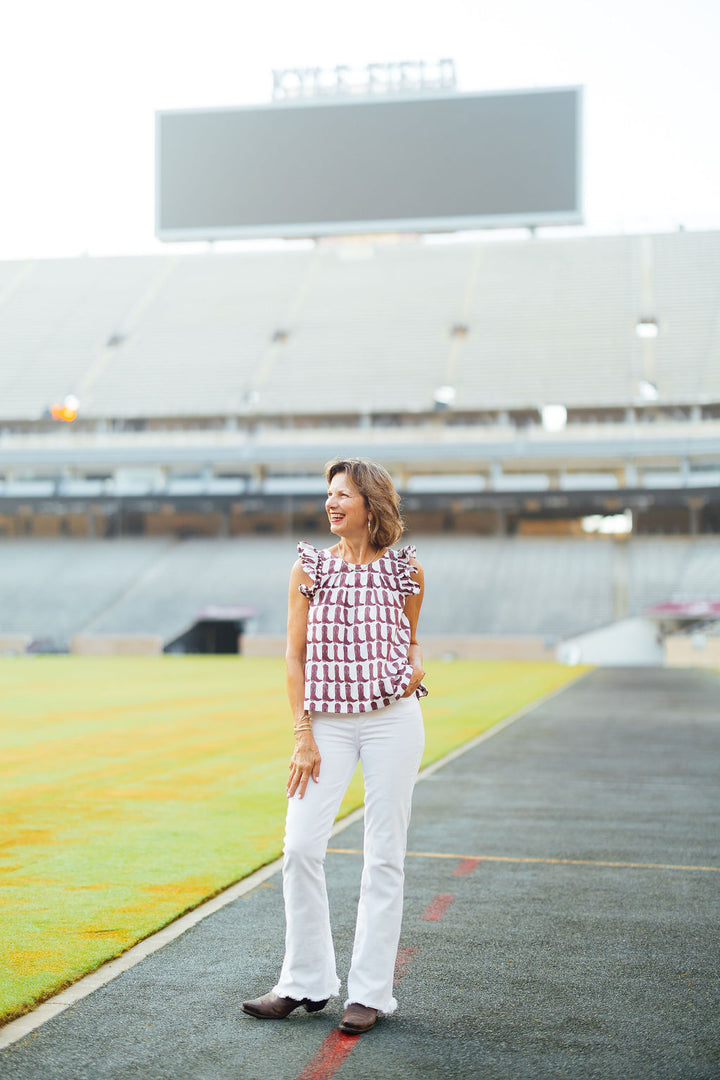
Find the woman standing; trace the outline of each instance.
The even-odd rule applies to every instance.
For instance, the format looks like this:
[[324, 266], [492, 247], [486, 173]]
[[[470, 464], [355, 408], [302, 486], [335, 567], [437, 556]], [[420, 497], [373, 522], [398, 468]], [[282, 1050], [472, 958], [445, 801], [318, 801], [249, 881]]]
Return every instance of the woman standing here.
[[358, 760], [362, 761], [365, 789], [364, 862], [346, 1004], [339, 1030], [356, 1035], [372, 1028], [379, 1012], [390, 1013], [398, 1006], [391, 991], [402, 918], [404, 863], [412, 793], [424, 746], [423, 722], [418, 698], [427, 694], [416, 632], [424, 588], [422, 570], [411, 547], [393, 550], [403, 531], [397, 492], [386, 469], [363, 458], [332, 461], [326, 468], [328, 491], [326, 510], [337, 544], [322, 551], [302, 542], [290, 579], [287, 651], [287, 691], [294, 721], [295, 747], [290, 764], [283, 872], [286, 925], [286, 950], [280, 978], [270, 994], [243, 1004], [244, 1011], [259, 1018], [284, 1018], [301, 1005], [309, 1012], [319, 1011], [339, 991], [324, 874], [325, 855], [332, 826]]

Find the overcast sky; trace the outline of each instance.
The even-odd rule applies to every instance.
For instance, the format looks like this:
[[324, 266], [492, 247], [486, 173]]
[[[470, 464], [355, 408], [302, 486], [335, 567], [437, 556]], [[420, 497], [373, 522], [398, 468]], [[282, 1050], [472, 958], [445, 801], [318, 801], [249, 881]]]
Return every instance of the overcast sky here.
[[215, 0], [126, 0], [121, 4], [98, 0], [18, 0], [4, 17], [0, 50], [1, 132], [0, 207], [0, 258], [166, 251], [154, 238], [154, 115], [155, 109], [267, 102], [271, 97], [273, 67], [360, 65], [374, 61], [455, 58], [461, 91], [582, 84], [585, 88], [584, 178], [586, 233], [720, 227], [720, 146], [717, 113], [720, 96], [720, 4], [712, 0], [504, 0], [501, 4], [471, 0], [444, 0], [431, 6], [408, 0], [368, 0], [352, 5], [336, 0], [253, 4]]

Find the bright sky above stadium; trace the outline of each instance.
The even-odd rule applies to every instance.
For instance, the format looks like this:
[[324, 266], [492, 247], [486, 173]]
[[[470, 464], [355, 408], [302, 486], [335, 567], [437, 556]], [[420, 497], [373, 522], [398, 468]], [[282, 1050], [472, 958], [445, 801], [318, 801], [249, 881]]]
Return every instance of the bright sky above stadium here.
[[359, 66], [370, 62], [454, 58], [460, 91], [584, 85], [584, 233], [720, 228], [720, 142], [717, 138], [717, 103], [720, 99], [720, 5], [708, 0], [506, 0], [499, 5], [462, 0], [423, 5], [406, 0], [366, 0], [356, 6], [328, 0], [253, 5], [221, 0], [126, 0], [122, 3], [93, 0], [23, 0], [6, 13], [0, 51], [3, 165], [0, 174], [0, 258], [144, 253], [168, 249], [154, 239], [154, 114], [156, 109], [250, 104], [270, 101], [273, 68]]

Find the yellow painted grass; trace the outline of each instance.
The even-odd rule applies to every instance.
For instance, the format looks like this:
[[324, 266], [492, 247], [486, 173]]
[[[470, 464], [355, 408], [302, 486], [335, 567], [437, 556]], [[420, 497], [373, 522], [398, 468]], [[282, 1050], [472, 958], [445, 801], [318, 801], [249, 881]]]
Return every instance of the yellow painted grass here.
[[[281, 660], [165, 656], [142, 658], [41, 657], [0, 660], [0, 1023], [18, 1015], [118, 954], [198, 903], [278, 856], [281, 850], [287, 766], [291, 743]], [[530, 701], [576, 678], [583, 671], [545, 663], [457, 663], [427, 665], [431, 695], [424, 703], [427, 732], [426, 765]], [[361, 778], [356, 774], [342, 807], [344, 814], [362, 803]]]

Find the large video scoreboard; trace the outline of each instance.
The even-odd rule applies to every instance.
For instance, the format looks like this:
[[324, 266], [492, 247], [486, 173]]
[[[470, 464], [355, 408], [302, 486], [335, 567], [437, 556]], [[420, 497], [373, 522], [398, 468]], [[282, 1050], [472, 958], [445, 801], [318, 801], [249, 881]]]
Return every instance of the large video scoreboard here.
[[156, 116], [156, 234], [162, 241], [259, 237], [302, 237], [352, 233], [444, 231], [490, 227], [574, 224], [581, 222], [581, 88], [567, 88], [479, 93], [426, 92], [413, 95], [288, 101], [259, 106], [163, 111]]

